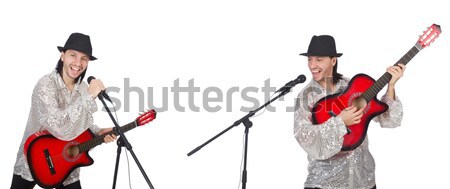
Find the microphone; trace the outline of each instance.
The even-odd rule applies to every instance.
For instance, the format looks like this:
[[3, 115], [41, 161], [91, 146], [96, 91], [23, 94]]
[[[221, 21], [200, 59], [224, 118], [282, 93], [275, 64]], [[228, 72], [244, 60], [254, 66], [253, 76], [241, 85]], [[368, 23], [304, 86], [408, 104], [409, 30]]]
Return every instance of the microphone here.
[[[104, 90], [102, 90], [98, 95], [99, 98], [103, 98], [103, 97], [108, 100], [108, 101], [112, 103], [111, 99], [110, 98]], [[90, 84], [90, 83], [93, 79], [97, 79], [93, 76], [89, 76], [87, 80], [88, 84]]]
[[299, 75], [296, 79], [292, 80], [285, 84], [286, 85], [276, 91], [275, 93], [286, 90], [286, 89], [290, 90], [293, 87], [299, 83], [302, 83], [306, 81], [306, 77], [303, 74]]

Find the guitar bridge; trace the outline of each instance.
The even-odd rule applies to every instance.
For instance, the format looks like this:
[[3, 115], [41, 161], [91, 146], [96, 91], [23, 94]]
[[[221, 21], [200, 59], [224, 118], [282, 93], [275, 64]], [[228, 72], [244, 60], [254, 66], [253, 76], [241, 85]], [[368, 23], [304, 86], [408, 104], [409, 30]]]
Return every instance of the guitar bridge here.
[[47, 148], [46, 150], [45, 148], [44, 152], [48, 167], [50, 171], [51, 175], [57, 174], [56, 173], [53, 162], [52, 163], [52, 159]]
[[333, 117], [334, 117], [338, 116], [332, 111], [329, 111], [328, 114]]

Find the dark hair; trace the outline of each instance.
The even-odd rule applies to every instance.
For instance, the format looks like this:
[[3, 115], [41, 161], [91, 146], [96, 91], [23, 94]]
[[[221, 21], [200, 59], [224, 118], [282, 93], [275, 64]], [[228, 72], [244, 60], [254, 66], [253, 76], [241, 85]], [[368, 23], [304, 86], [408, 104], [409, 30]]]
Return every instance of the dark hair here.
[[[332, 75], [333, 79], [333, 84], [336, 84], [341, 78], [342, 80], [343, 75], [337, 72], [338, 62], [337, 58], [336, 57], [336, 62], [334, 66], [333, 67], [333, 71]], [[333, 58], [332, 56], [331, 58]]]
[[[62, 60], [61, 61], [61, 57], [58, 61], [56, 68], [55, 68], [58, 74], [60, 74], [61, 77], [63, 77], [62, 73], [63, 65], [64, 64]], [[87, 67], [80, 76], [75, 79], [74, 83], [76, 83], [83, 80], [87, 71]], [[65, 52], [64, 50], [63, 52]]]

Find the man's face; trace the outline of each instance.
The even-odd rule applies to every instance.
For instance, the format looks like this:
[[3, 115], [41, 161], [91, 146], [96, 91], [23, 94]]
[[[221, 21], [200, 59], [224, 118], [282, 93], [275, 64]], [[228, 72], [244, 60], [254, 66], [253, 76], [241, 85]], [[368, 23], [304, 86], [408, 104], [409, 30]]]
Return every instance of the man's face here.
[[326, 81], [325, 79], [330, 79], [332, 78], [333, 68], [336, 62], [336, 58], [334, 56], [333, 58], [325, 56], [308, 56], [308, 66], [310, 70], [314, 80], [320, 83], [322, 83]]
[[64, 63], [63, 70], [63, 78], [69, 78], [74, 80], [78, 77], [86, 70], [88, 62], [89, 62], [89, 57], [85, 54], [81, 52], [74, 50], [69, 49], [64, 52], [61, 53], [61, 59]]

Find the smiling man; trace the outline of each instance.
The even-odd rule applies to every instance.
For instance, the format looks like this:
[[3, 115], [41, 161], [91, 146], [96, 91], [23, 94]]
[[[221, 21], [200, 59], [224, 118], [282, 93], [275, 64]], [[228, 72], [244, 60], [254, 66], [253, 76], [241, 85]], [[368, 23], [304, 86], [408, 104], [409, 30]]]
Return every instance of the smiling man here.
[[[89, 128], [97, 135], [101, 135], [112, 130], [112, 128], [106, 128], [102, 129], [93, 124], [93, 118], [92, 114], [97, 110], [95, 99], [100, 92], [106, 88], [100, 80], [93, 80], [89, 86], [82, 80], [86, 73], [89, 61], [97, 59], [92, 54], [92, 48], [89, 36], [79, 33], [72, 33], [63, 47], [59, 46], [57, 47], [61, 54], [57, 64], [56, 70], [42, 77], [37, 83], [33, 91], [32, 98], [32, 102], [27, 124], [19, 149], [15, 165], [11, 189], [26, 189], [33, 188], [36, 184], [31, 174], [30, 169], [24, 154], [24, 144], [28, 137], [36, 132], [47, 131], [55, 137], [61, 140], [69, 141], [75, 138]], [[59, 188], [70, 189], [76, 189], [81, 188], [79, 177], [80, 168], [76, 168], [68, 177]], [[106, 135], [103, 142], [111, 142], [117, 138], [113, 135]]]
[[[350, 151], [341, 151], [343, 144], [345, 134], [347, 134], [347, 126], [360, 123], [364, 108], [359, 109], [354, 106], [347, 107], [344, 111], [321, 124], [313, 124], [312, 119], [312, 108], [318, 100], [328, 95], [335, 94], [344, 91], [347, 87], [350, 79], [342, 77], [337, 71], [338, 57], [342, 56], [342, 53], [337, 53], [335, 41], [333, 37], [328, 35], [312, 36], [307, 53], [301, 53], [308, 58], [308, 66], [313, 79], [310, 82], [299, 94], [297, 100], [294, 118], [294, 135], [299, 144], [307, 153], [309, 162], [308, 169], [308, 174], [305, 184], [305, 188], [324, 189], [375, 189], [375, 163], [368, 147], [368, 139], [366, 137], [361, 145], [355, 149]], [[374, 120], [380, 123], [381, 127], [389, 127], [391, 128], [400, 126], [403, 111], [401, 103], [395, 95], [394, 87], [397, 81], [402, 77], [405, 67], [402, 63], [397, 66], [392, 66], [387, 68], [387, 72], [392, 75], [386, 95], [382, 96], [382, 101], [388, 104], [389, 110], [377, 116]]]

